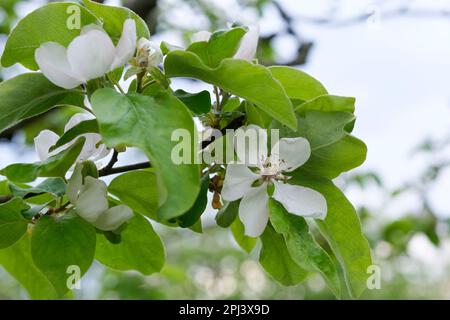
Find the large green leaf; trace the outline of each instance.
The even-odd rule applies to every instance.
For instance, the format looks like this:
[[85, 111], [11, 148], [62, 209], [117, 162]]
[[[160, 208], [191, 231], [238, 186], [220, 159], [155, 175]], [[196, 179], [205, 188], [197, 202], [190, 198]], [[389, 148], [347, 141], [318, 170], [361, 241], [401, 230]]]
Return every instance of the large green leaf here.
[[321, 83], [317, 80], [304, 72], [291, 67], [283, 66], [273, 66], [268, 68], [275, 78], [282, 84], [288, 95], [291, 99], [305, 100], [309, 100], [322, 95], [327, 94], [327, 91]]
[[319, 192], [326, 198], [328, 209], [327, 216], [324, 221], [316, 221], [321, 231], [330, 244], [344, 271], [346, 282], [353, 297], [359, 297], [366, 288], [367, 275], [367, 268], [372, 264], [370, 248], [367, 240], [362, 232], [359, 218], [354, 208], [344, 195], [330, 180], [298, 171], [289, 182], [311, 188]]
[[231, 93], [246, 99], [253, 103], [258, 107], [277, 120], [291, 128], [296, 130], [297, 124], [291, 103], [283, 88], [278, 81], [274, 79], [270, 71], [261, 65], [253, 64], [247, 61], [234, 59], [225, 59], [217, 68], [211, 68], [204, 64], [200, 58], [195, 54], [191, 52], [177, 50], [169, 53], [166, 57], [164, 65], [167, 76], [172, 77], [186, 77], [198, 79], [217, 86]]
[[55, 196], [59, 197], [64, 195], [66, 190], [66, 184], [63, 178], [58, 177], [56, 178], [49, 178], [40, 183], [34, 187], [25, 188], [11, 183], [10, 184], [11, 193], [15, 196], [20, 197], [24, 197], [28, 195], [34, 195], [34, 194], [38, 195], [42, 193], [48, 193]]
[[34, 263], [51, 282], [60, 296], [64, 295], [69, 289], [67, 285], [69, 267], [77, 266], [82, 275], [88, 270], [92, 263], [94, 258], [96, 242], [96, 233], [94, 227], [73, 212], [60, 217], [44, 216], [38, 222], [33, 230], [31, 241], [31, 252]]
[[[172, 134], [177, 130], [184, 129], [189, 133], [191, 140], [196, 136], [194, 123], [187, 109], [177, 98], [166, 92], [161, 92], [154, 97], [135, 94], [121, 95], [112, 89], [102, 89], [95, 92], [92, 98], [92, 106], [100, 125], [100, 131], [105, 142], [108, 146], [127, 145], [137, 147], [145, 151], [158, 175], [159, 199], [160, 208], [158, 214], [161, 219], [168, 220], [181, 215], [192, 207], [200, 189], [200, 170], [198, 164], [175, 164], [172, 159], [172, 150], [178, 145], [178, 141], [172, 141]], [[188, 145], [194, 150], [197, 142], [189, 141]], [[191, 161], [197, 155], [191, 154]]]
[[10, 165], [0, 170], [0, 174], [6, 176], [11, 182], [21, 183], [32, 182], [38, 177], [64, 177], [79, 155], [83, 147], [85, 140], [83, 136], [70, 147], [51, 157], [44, 161], [33, 163], [18, 163]]
[[15, 243], [26, 233], [27, 229], [28, 222], [23, 217], [21, 213], [25, 210], [29, 209], [29, 206], [25, 204], [21, 198], [14, 198], [4, 204], [0, 204], [0, 249], [7, 248]]
[[147, 25], [144, 20], [135, 13], [129, 9], [124, 7], [110, 6], [98, 3], [93, 1], [83, 0], [83, 4], [97, 17], [103, 22], [103, 27], [106, 32], [112, 37], [116, 39], [120, 38], [123, 28], [123, 24], [126, 19], [131, 18], [135, 20], [136, 24], [136, 29], [138, 38], [143, 37], [149, 39], [150, 35]]
[[242, 26], [228, 30], [223, 30], [213, 33], [208, 41], [196, 42], [190, 45], [186, 50], [194, 53], [199, 56], [206, 65], [213, 68], [217, 67], [222, 61], [224, 59], [233, 57], [239, 47], [241, 39], [245, 35], [246, 31]]
[[269, 204], [270, 216], [270, 220], [276, 232], [283, 235], [286, 242], [287, 248], [293, 260], [304, 269], [311, 272], [318, 272], [322, 274], [330, 288], [337, 297], [341, 297], [341, 292], [340, 281], [336, 267], [329, 256], [315, 241], [308, 229], [308, 225], [303, 217], [289, 214], [283, 206], [277, 201], [270, 199]]
[[196, 93], [189, 93], [184, 91], [180, 89], [175, 91], [174, 95], [184, 103], [194, 114], [199, 115], [207, 113], [211, 110], [211, 100], [210, 93], [206, 90]]
[[30, 244], [30, 234], [25, 234], [18, 242], [6, 249], [0, 250], [0, 265], [26, 289], [31, 299], [54, 299], [58, 296], [54, 288], [49, 281], [39, 269], [35, 265], [31, 257]]
[[66, 90], [56, 86], [49, 81], [41, 73], [25, 73], [8, 80], [0, 83], [0, 132], [14, 125], [23, 120], [43, 113], [59, 105], [63, 105], [67, 104], [74, 105], [81, 105], [83, 102], [83, 94], [74, 90]]
[[357, 167], [364, 163], [367, 153], [367, 148], [364, 142], [350, 135], [347, 135], [342, 139], [334, 143], [313, 151], [309, 160], [302, 168], [313, 174], [319, 175], [331, 179], [333, 179], [338, 176], [343, 172], [345, 172]]
[[177, 219], [179, 221], [179, 225], [184, 228], [188, 228], [193, 226], [199, 221], [207, 206], [208, 202], [208, 194], [210, 179], [208, 175], [204, 175], [201, 179], [201, 186], [200, 191], [194, 204], [189, 210]]
[[165, 251], [161, 240], [153, 229], [151, 224], [140, 214], [136, 214], [133, 218], [129, 220], [127, 228], [121, 234], [121, 242], [117, 244], [110, 243], [102, 234], [97, 234], [97, 240], [96, 259], [103, 264], [109, 267], [120, 270], [136, 270], [145, 275], [148, 275], [160, 271], [164, 264], [165, 258]]
[[79, 29], [68, 29], [68, 22], [72, 21], [69, 19], [75, 12], [70, 8], [78, 8], [80, 15], [80, 25], [84, 26], [98, 21], [87, 9], [73, 2], [58, 2], [48, 4], [43, 6], [24, 17], [12, 31], [7, 41], [1, 62], [4, 67], [8, 67], [16, 63], [20, 63], [29, 69], [34, 70], [38, 69], [34, 56], [35, 50], [43, 43], [53, 41], [67, 47], [72, 40], [81, 33]]
[[276, 233], [272, 226], [268, 225], [261, 236], [262, 244], [259, 260], [265, 271], [281, 284], [289, 286], [298, 284], [304, 281], [308, 275], [308, 272], [299, 266], [292, 258], [288, 250], [284, 239], [282, 235]]

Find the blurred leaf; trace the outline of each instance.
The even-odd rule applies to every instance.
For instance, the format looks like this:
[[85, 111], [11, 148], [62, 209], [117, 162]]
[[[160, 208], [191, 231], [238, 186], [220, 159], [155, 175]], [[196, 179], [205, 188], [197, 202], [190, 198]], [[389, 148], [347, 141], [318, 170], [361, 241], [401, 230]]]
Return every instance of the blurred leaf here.
[[315, 241], [309, 232], [308, 226], [304, 218], [288, 213], [284, 207], [277, 201], [270, 199], [269, 202], [270, 220], [274, 229], [277, 233], [282, 234], [286, 242], [287, 248], [291, 257], [299, 266], [308, 271], [313, 272], [319, 272], [323, 276], [332, 291], [338, 299], [341, 295], [340, 281], [336, 267], [329, 256]]
[[295, 263], [291, 257], [286, 245], [285, 241], [282, 235], [276, 233], [269, 223], [261, 237], [262, 243], [262, 247], [259, 259], [260, 263], [267, 273], [271, 275], [275, 280], [284, 285], [289, 286], [298, 284], [304, 281], [308, 275], [308, 272]]
[[205, 65], [199, 57], [193, 53], [184, 51], [177, 50], [169, 53], [166, 57], [164, 65], [166, 74], [170, 77], [186, 77], [198, 79], [217, 86], [228, 92], [246, 99], [253, 103], [271, 116], [293, 129], [297, 128], [297, 124], [292, 105], [278, 81], [273, 78], [271, 73], [264, 67], [260, 65], [253, 64], [247, 61], [234, 59], [226, 59], [216, 68], [211, 68]]
[[38, 177], [64, 177], [79, 155], [83, 147], [85, 141], [85, 137], [80, 137], [78, 141], [68, 148], [62, 151], [58, 154], [50, 157], [45, 161], [27, 164], [23, 163], [18, 163], [10, 165], [1, 170], [0, 173], [5, 176], [11, 181], [21, 183], [32, 182]]
[[276, 79], [280, 82], [286, 91], [287, 95], [292, 99], [309, 100], [317, 97], [321, 95], [327, 94], [327, 91], [321, 83], [317, 80], [306, 73], [291, 67], [283, 66], [273, 66], [268, 68], [274, 77]]
[[[75, 7], [79, 9], [81, 26], [85, 26], [95, 22], [98, 20], [83, 7], [75, 3], [69, 2], [48, 3], [29, 14], [20, 21], [10, 34], [5, 46], [4, 52], [2, 56], [1, 62], [4, 67], [9, 67], [16, 63], [20, 63], [30, 70], [37, 70], [38, 66], [35, 61], [34, 56], [35, 51], [42, 43], [49, 42], [56, 42], [66, 47], [74, 38], [80, 34], [80, 30], [76, 28], [72, 29], [68, 27], [69, 18], [75, 11], [69, 9]], [[29, 88], [24, 88], [24, 93]]]
[[140, 272], [145, 275], [149, 275], [153, 273], [158, 272], [162, 269], [165, 259], [165, 253], [163, 245], [160, 238], [153, 229], [151, 224], [140, 214], [136, 214], [129, 222], [128, 226], [121, 234], [121, 242], [118, 244], [113, 244], [106, 239], [103, 235], [97, 233], [97, 245], [95, 258], [103, 264], [114, 269], [123, 270], [135, 270]]
[[58, 87], [47, 80], [41, 73], [25, 73], [0, 83], [0, 132], [1, 132], [25, 119], [41, 114], [57, 106], [66, 104], [79, 105], [83, 104], [83, 95], [74, 90], [66, 90]]
[[96, 238], [95, 228], [90, 224], [79, 217], [73, 211], [61, 217], [44, 216], [40, 218], [33, 230], [31, 241], [31, 252], [34, 263], [44, 274], [54, 286], [59, 296], [63, 296], [69, 289], [67, 285], [69, 267], [74, 266], [78, 267], [82, 275], [89, 269], [93, 261], [95, 252]]
[[25, 210], [29, 209], [29, 206], [24, 203], [22, 199], [18, 198], [14, 198], [4, 204], [0, 204], [0, 249], [6, 248], [12, 245], [18, 241], [27, 232], [28, 221], [24, 219], [21, 213]]
[[31, 257], [30, 244], [30, 234], [25, 234], [21, 239], [9, 248], [0, 250], [0, 265], [4, 267], [6, 271], [18, 281], [27, 291], [31, 299], [54, 299], [58, 297], [54, 288], [48, 280], [43, 274], [35, 265]]

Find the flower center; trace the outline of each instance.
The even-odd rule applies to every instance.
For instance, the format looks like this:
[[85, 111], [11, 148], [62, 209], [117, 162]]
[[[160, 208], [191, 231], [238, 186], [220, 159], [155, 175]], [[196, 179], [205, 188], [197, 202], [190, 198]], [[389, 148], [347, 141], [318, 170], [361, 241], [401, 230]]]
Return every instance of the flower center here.
[[284, 179], [284, 177], [281, 172], [280, 167], [280, 162], [282, 162], [278, 159], [275, 159], [270, 156], [263, 158], [259, 167], [260, 173], [264, 180], [270, 180], [274, 179], [276, 180], [280, 180]]

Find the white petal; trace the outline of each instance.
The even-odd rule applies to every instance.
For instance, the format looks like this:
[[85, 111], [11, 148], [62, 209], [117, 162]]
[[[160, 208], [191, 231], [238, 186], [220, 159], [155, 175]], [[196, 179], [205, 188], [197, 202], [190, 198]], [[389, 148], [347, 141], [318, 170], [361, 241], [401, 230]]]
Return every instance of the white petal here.
[[83, 83], [82, 79], [78, 79], [72, 74], [71, 67], [67, 59], [67, 52], [66, 48], [59, 44], [54, 42], [45, 42], [35, 52], [35, 59], [40, 69], [47, 79], [48, 79], [57, 86], [67, 89], [73, 89]]
[[163, 55], [161, 50], [159, 46], [156, 44], [152, 42], [150, 42], [150, 52], [148, 62], [148, 66], [158, 66], [163, 60]]
[[303, 165], [309, 158], [311, 154], [311, 150], [309, 142], [304, 138], [299, 137], [297, 138], [282, 138], [272, 147], [271, 154], [275, 159], [280, 159], [280, 170], [289, 172], [292, 171]]
[[52, 131], [48, 130], [44, 130], [40, 132], [38, 136], [34, 138], [35, 149], [40, 160], [43, 161], [47, 160], [50, 156], [54, 155], [56, 150], [52, 152], [49, 152], [49, 150], [52, 146], [56, 144], [59, 139], [58, 135]]
[[262, 160], [266, 158], [268, 154], [267, 145], [267, 131], [255, 125], [250, 125], [244, 128], [240, 128], [235, 131], [235, 147], [238, 163], [243, 164], [250, 166], [259, 167]]
[[259, 36], [259, 28], [256, 24], [249, 27], [247, 33], [243, 37], [239, 48], [234, 57], [236, 59], [253, 60], [256, 54], [258, 44]]
[[82, 186], [82, 172], [83, 166], [81, 163], [77, 163], [71, 177], [68, 181], [66, 194], [69, 200], [72, 204], [75, 204], [78, 198], [78, 194]]
[[268, 220], [269, 214], [268, 203], [267, 184], [264, 184], [258, 187], [252, 189], [243, 197], [240, 203], [239, 210], [239, 216], [241, 220], [245, 227], [245, 235], [252, 237], [257, 237], [261, 235], [264, 231], [266, 227]]
[[85, 82], [92, 79], [99, 78], [109, 71], [112, 63], [114, 59], [115, 51], [114, 45], [109, 37], [105, 32], [93, 29], [75, 38], [69, 45], [67, 52], [67, 57], [73, 73]]
[[95, 30], [103, 32], [106, 34], [106, 33], [102, 27], [103, 26], [101, 26], [97, 24], [93, 23], [82, 27], [80, 34], [83, 35], [89, 33], [91, 31]]
[[194, 42], [209, 41], [209, 40], [211, 36], [211, 32], [207, 31], [200, 31], [196, 33], [191, 37], [191, 41]]
[[325, 219], [327, 212], [327, 202], [323, 195], [316, 191], [309, 188], [279, 182], [275, 182], [275, 188], [273, 197], [282, 204], [289, 213], [301, 216], [321, 219]]
[[238, 164], [228, 164], [225, 178], [221, 194], [224, 200], [229, 201], [234, 201], [241, 198], [250, 190], [251, 186], [256, 180], [260, 178], [260, 175], [252, 172], [249, 168], [244, 165]]
[[91, 223], [95, 223], [99, 219], [100, 215], [108, 209], [107, 190], [106, 184], [102, 181], [89, 176], [85, 177], [85, 183], [82, 187], [79, 194], [78, 198], [75, 204], [78, 215], [87, 221]]
[[120, 206], [113, 207], [102, 213], [98, 220], [94, 224], [97, 229], [104, 231], [113, 231], [117, 229], [124, 223], [133, 217], [134, 214], [130, 208], [124, 205], [118, 205]]
[[134, 19], [127, 19], [124, 23], [122, 33], [118, 43], [115, 49], [115, 57], [110, 70], [113, 70], [122, 66], [126, 64], [130, 60], [132, 59], [135, 53], [136, 49], [136, 43], [137, 39], [136, 26]]

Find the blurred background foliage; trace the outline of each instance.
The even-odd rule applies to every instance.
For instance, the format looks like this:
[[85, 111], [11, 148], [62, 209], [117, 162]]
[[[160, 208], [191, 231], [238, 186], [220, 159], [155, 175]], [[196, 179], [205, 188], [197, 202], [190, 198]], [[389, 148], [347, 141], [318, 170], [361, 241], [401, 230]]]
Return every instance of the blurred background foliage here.
[[[377, 194], [382, 201], [375, 205], [369, 201], [358, 204], [357, 208], [366, 234], [371, 244], [375, 263], [381, 266], [382, 276], [382, 290], [367, 290], [362, 298], [373, 299], [450, 298], [450, 282], [446, 276], [450, 269], [450, 262], [441, 255], [449, 249], [448, 236], [450, 220], [438, 218], [429, 203], [429, 193], [442, 173], [450, 164], [450, 160], [435, 156], [450, 145], [450, 137], [438, 140], [427, 139], [411, 152], [411, 158], [420, 155], [431, 155], [429, 164], [424, 170], [413, 175], [410, 180], [394, 189], [387, 187], [376, 172], [368, 172], [363, 169], [339, 178], [337, 183], [347, 192], [361, 194]], [[313, 276], [301, 285], [286, 288], [278, 285], [268, 277], [257, 263], [258, 249], [248, 255], [236, 245], [228, 230], [217, 227], [212, 216], [205, 218], [203, 235], [185, 230], [174, 230], [157, 226], [167, 248], [167, 263], [162, 273], [146, 277], [134, 272], [117, 272], [96, 264], [82, 282], [83, 289], [75, 293], [79, 299], [314, 299], [334, 299], [321, 277]], [[188, 0], [127, 0], [123, 4], [138, 13], [149, 25], [152, 35], [173, 36], [173, 30], [179, 30], [176, 39], [187, 42], [191, 35], [200, 29], [222, 29], [227, 22], [235, 20], [236, 8], [227, 7], [228, 1]], [[279, 2], [271, 0], [238, 0], [241, 17], [257, 18], [263, 14], [265, 6], [271, 6], [283, 23], [276, 32], [262, 34], [258, 54], [261, 64], [271, 64], [282, 63], [294, 66], [300, 66], [306, 64], [314, 46], [314, 38], [300, 32], [294, 26], [298, 17], [291, 17]], [[0, 137], [2, 143], [17, 143], [17, 137], [31, 144], [38, 132], [45, 128], [59, 133], [74, 111], [69, 109], [58, 109], [28, 121], [3, 133]], [[46, 1], [0, 0], [0, 43], [4, 43], [7, 35], [23, 12], [24, 4], [34, 3], [34, 7], [41, 5]], [[311, 23], [344, 26], [365, 22], [374, 12], [364, 11], [359, 14], [340, 21], [333, 18], [340, 1], [330, 2], [329, 13], [323, 17], [311, 19]], [[0, 299], [26, 299], [26, 293], [15, 281], [0, 268]], [[390, 215], [390, 204], [406, 194], [414, 194], [419, 197], [421, 204], [417, 210], [404, 212], [400, 215]], [[288, 61], [280, 61], [274, 44], [278, 37], [288, 37], [297, 55]], [[388, 12], [387, 17], [425, 14], [410, 10], [406, 4]], [[21, 69], [4, 70], [0, 69], [0, 79], [16, 74]], [[426, 14], [438, 16], [449, 14], [444, 11], [433, 11]], [[184, 14], [196, 17], [196, 23], [181, 18]], [[412, 245], [418, 240], [421, 245]]]

